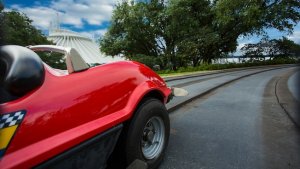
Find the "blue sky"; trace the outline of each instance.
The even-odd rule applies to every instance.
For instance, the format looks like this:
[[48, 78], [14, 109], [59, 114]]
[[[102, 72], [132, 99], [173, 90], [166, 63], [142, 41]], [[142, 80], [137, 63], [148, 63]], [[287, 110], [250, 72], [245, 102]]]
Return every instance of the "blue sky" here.
[[[93, 37], [97, 39], [105, 33], [109, 24], [114, 6], [118, 0], [45, 0], [41, 1], [33, 0], [2, 0], [4, 3], [6, 9], [16, 9], [24, 13], [33, 20], [33, 24], [39, 29], [40, 29], [47, 35], [50, 22], [55, 21], [58, 15], [59, 20], [62, 27], [73, 31], [79, 32], [84, 35], [89, 37]], [[294, 30], [293, 34], [282, 33], [274, 29], [267, 29], [268, 35], [271, 39], [276, 38], [281, 38], [282, 36], [286, 36], [300, 45], [300, 24], [298, 23]], [[238, 39], [239, 45], [235, 54], [236, 56], [241, 54], [239, 50], [244, 44], [249, 43], [255, 43], [259, 41], [262, 37], [254, 36], [249, 37], [241, 37]]]
[[112, 0], [45, 0], [41, 1], [33, 0], [2, 0], [6, 9], [8, 10], [12, 9], [16, 9], [26, 14], [29, 18], [33, 20], [33, 25], [42, 30], [46, 34], [48, 33], [48, 29], [51, 21], [55, 21], [58, 17], [62, 28], [68, 29], [74, 31], [82, 33], [84, 35], [91, 37], [93, 36], [98, 37], [102, 35], [106, 32], [112, 13], [116, 1]]

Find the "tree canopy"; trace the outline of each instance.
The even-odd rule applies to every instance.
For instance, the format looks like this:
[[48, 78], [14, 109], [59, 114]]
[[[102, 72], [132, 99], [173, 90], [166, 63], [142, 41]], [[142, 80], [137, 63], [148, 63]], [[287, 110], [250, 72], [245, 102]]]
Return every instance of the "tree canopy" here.
[[11, 44], [23, 46], [31, 45], [44, 44], [49, 44], [52, 43], [48, 41], [46, 37], [42, 34], [40, 30], [36, 29], [32, 24], [32, 20], [29, 19], [26, 15], [21, 13], [17, 11], [1, 11], [1, 32], [4, 34], [1, 34], [1, 41], [2, 45]]
[[258, 58], [264, 56], [270, 56], [271, 58], [278, 57], [300, 57], [300, 45], [290, 40], [285, 37], [280, 38], [282, 39], [273, 39], [269, 40], [268, 38], [264, 38], [259, 42], [255, 44], [250, 43], [243, 46], [241, 49], [246, 57], [254, 58]]
[[255, 34], [261, 35], [265, 33], [265, 28], [274, 28], [280, 31], [292, 32], [294, 26], [300, 21], [300, 2], [297, 0], [290, 0], [286, 1], [278, 0], [256, 0], [252, 1], [246, 0], [213, 0], [153, 0], [149, 2], [130, 2], [124, 1], [118, 4], [114, 10], [109, 30], [100, 41], [100, 47], [103, 52], [109, 55], [121, 55], [130, 59], [145, 56], [155, 58], [153, 61], [165, 69], [169, 64], [173, 70], [180, 66], [184, 66], [189, 63], [196, 66], [203, 62], [210, 63], [212, 59], [226, 56], [227, 54], [235, 51], [238, 44], [237, 39], [241, 36], [247, 36]]
[[[171, 45], [173, 37], [167, 34], [170, 32], [165, 32], [167, 23], [166, 13], [166, 9], [163, 1], [153, 0], [148, 4], [144, 3], [128, 4], [127, 2], [123, 2], [117, 6], [113, 13], [111, 24], [109, 31], [100, 41], [101, 50], [109, 55], [123, 55], [130, 59], [134, 56], [138, 54], [142, 57], [150, 56], [156, 58], [160, 57], [163, 54], [171, 53], [170, 49], [167, 49], [167, 45]], [[162, 59], [161, 62], [162, 66], [167, 64]]]
[[[24, 14], [17, 11], [4, 11], [0, 7], [0, 41], [0, 45], [18, 45], [22, 46], [35, 45], [48, 44], [52, 44], [52, 42], [48, 41], [46, 37], [46, 36], [43, 35], [41, 31], [36, 28], [32, 25], [32, 20], [30, 19]], [[44, 62], [55, 68], [66, 69], [66, 67], [61, 55], [60, 54], [52, 53], [45, 53], [39, 52], [39, 55]]]

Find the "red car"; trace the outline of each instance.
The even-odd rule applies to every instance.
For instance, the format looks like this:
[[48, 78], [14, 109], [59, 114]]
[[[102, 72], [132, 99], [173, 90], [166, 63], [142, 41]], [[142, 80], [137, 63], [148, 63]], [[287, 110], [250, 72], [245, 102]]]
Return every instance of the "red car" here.
[[[137, 62], [125, 61], [90, 67], [83, 60], [75, 49], [52, 46], [32, 46], [27, 48], [13, 45], [0, 47], [0, 142], [0, 168], [64, 168], [103, 168], [113, 166], [121, 160], [127, 166], [137, 159], [146, 162], [149, 168], [156, 168], [162, 160], [168, 141], [170, 129], [168, 113], [165, 106], [173, 92], [160, 77], [149, 68]], [[54, 69], [44, 63], [34, 51], [53, 51], [65, 54], [68, 71]]]

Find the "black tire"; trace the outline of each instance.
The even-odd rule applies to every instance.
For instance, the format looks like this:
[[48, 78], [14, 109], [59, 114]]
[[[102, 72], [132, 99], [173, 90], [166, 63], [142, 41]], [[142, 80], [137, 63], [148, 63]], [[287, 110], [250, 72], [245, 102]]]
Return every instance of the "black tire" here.
[[[134, 160], [138, 159], [143, 161], [147, 163], [149, 169], [157, 168], [162, 161], [167, 147], [169, 138], [170, 130], [170, 125], [168, 113], [164, 105], [161, 101], [151, 98], [144, 100], [137, 110], [134, 116], [130, 122], [127, 130], [125, 146], [125, 153], [127, 166], [131, 164]], [[152, 154], [147, 151], [148, 149], [151, 150]], [[157, 141], [153, 142], [155, 139], [161, 141]]]

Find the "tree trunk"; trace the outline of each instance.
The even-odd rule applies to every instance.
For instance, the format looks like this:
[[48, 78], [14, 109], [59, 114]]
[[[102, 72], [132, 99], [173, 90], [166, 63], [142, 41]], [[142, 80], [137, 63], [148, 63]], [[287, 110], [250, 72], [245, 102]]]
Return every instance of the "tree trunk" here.
[[200, 61], [201, 60], [197, 58], [196, 60], [194, 57], [193, 62], [193, 67], [195, 67], [199, 66]]

